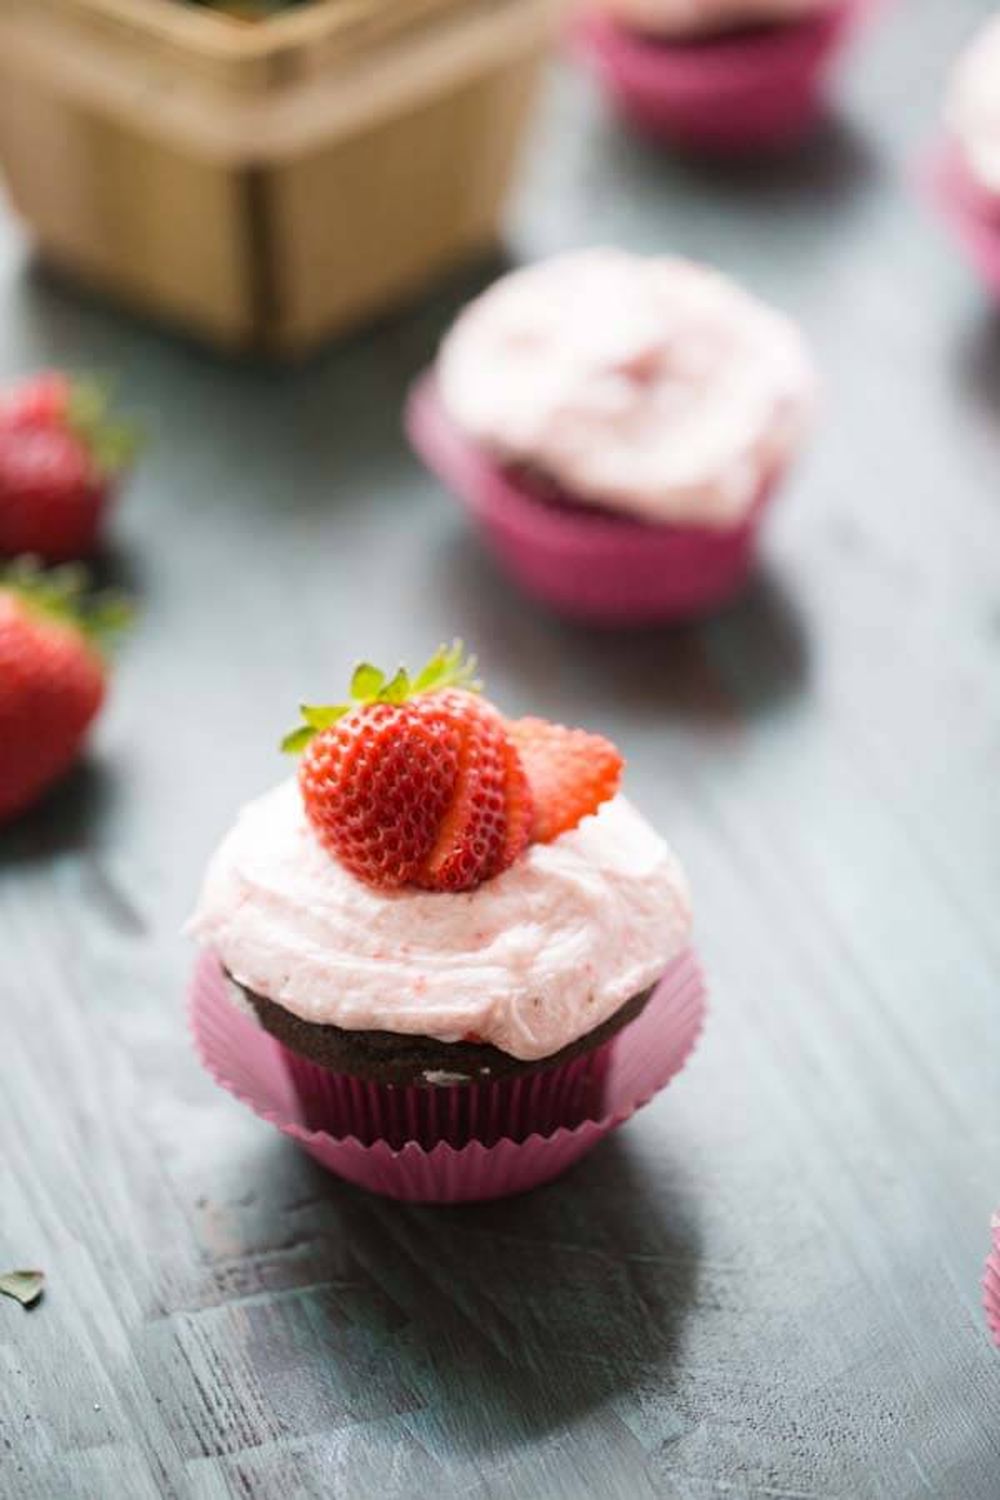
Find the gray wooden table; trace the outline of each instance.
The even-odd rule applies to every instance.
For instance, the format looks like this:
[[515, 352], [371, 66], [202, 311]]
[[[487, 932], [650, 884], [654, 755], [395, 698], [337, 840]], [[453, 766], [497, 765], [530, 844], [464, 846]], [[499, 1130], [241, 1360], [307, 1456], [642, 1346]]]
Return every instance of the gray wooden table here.
[[[0, 1265], [41, 1264], [50, 1288], [34, 1313], [0, 1302], [0, 1496], [28, 1500], [410, 1497], [995, 1497], [1000, 1494], [1000, 1359], [984, 1333], [978, 1285], [1000, 1173], [1000, 323], [906, 180], [914, 154], [931, 134], [944, 67], [984, 4], [909, 0], [873, 34], [845, 77], [839, 115], [804, 153], [771, 169], [696, 170], [661, 158], [611, 125], [584, 80], [564, 70], [554, 75], [511, 224], [513, 253], [530, 257], [596, 239], [708, 257], [802, 319], [826, 375], [826, 420], [769, 532], [763, 573], [747, 600], [705, 627], [612, 638], [559, 625], [511, 594], [400, 438], [399, 402], [474, 275], [295, 373], [231, 367], [111, 312], [32, 268], [13, 224], [0, 225], [0, 375], [51, 362], [118, 369], [156, 438], [120, 517], [108, 570], [136, 590], [143, 614], [89, 762], [45, 808], [0, 839]], [[676, 1086], [560, 1183], [518, 1201], [448, 1212], [401, 1207], [340, 1185], [203, 1078], [188, 1047], [181, 1002], [192, 955], [179, 933], [207, 854], [239, 803], [284, 773], [274, 745], [300, 698], [335, 692], [356, 654], [412, 659], [456, 631], [475, 644], [500, 702], [611, 731], [630, 755], [630, 790], [689, 865], [714, 1009], [701, 1049]]]

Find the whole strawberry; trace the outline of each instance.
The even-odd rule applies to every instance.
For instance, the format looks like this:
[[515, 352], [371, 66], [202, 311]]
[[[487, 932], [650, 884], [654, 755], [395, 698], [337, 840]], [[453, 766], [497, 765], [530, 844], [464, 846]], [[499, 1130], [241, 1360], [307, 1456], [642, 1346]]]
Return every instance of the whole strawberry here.
[[509, 723], [479, 695], [472, 661], [465, 661], [460, 642], [441, 649], [413, 681], [402, 668], [392, 680], [367, 663], [356, 670], [351, 685], [352, 702], [323, 708], [303, 706], [304, 725], [285, 738], [283, 749], [305, 752], [298, 774], [306, 815], [324, 847], [355, 877], [386, 889], [410, 885], [436, 891], [466, 891], [508, 869], [531, 841], [549, 842], [576, 826], [618, 790], [623, 762], [615, 747], [600, 737], [532, 718]]
[[87, 730], [104, 700], [107, 671], [100, 644], [125, 621], [123, 603], [107, 596], [86, 601], [83, 577], [75, 567], [44, 573], [25, 563], [0, 578], [0, 821], [6, 821], [26, 810], [75, 763]]
[[47, 372], [27, 380], [0, 397], [0, 557], [31, 553], [53, 563], [89, 555], [98, 545], [103, 519], [120, 475], [136, 453], [136, 436], [131, 429], [110, 417], [108, 390], [98, 381], [71, 378], [58, 372]]

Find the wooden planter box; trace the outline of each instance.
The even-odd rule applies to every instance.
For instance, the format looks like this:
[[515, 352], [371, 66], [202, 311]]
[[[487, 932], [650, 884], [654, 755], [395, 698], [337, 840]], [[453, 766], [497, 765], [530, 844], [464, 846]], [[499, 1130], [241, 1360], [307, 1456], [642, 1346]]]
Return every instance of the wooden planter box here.
[[438, 272], [496, 240], [503, 201], [559, 0], [324, 0], [256, 24], [246, 24], [171, 0], [0, 0], [0, 161], [13, 203], [31, 226], [45, 254], [98, 286], [224, 345], [294, 353], [410, 294]]

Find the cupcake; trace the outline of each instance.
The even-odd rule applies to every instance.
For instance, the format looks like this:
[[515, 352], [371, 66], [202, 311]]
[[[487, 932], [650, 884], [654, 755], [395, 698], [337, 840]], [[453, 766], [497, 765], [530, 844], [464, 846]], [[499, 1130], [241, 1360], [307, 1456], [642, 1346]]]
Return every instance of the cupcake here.
[[991, 1221], [992, 1239], [992, 1249], [986, 1263], [983, 1282], [984, 1307], [989, 1329], [995, 1343], [1000, 1347], [1000, 1213], [995, 1213]]
[[585, 0], [575, 26], [576, 45], [623, 116], [640, 130], [681, 146], [709, 152], [744, 154], [793, 142], [814, 125], [823, 108], [823, 84], [836, 53], [866, 5], [866, 0]]
[[515, 1190], [550, 1176], [663, 1085], [687, 1055], [701, 1022], [701, 986], [690, 952], [690, 908], [685, 877], [666, 845], [621, 793], [622, 757], [604, 737], [534, 719], [507, 720], [480, 695], [459, 649], [442, 650], [414, 680], [401, 671], [390, 680], [368, 665], [355, 671], [350, 700], [331, 708], [309, 708], [285, 747], [301, 754], [298, 773], [246, 807], [212, 858], [191, 927], [206, 951], [193, 993], [195, 1031], [203, 1056], [216, 1076], [339, 1171], [397, 1196], [461, 1198]]
[[996, 16], [982, 29], [960, 59], [952, 75], [945, 108], [945, 139], [932, 166], [931, 186], [938, 203], [962, 247], [993, 293], [1000, 296], [1000, 15]]
[[677, 258], [646, 258], [611, 248], [568, 253], [506, 275], [466, 308], [445, 338], [434, 368], [417, 384], [408, 404], [407, 427], [415, 449], [469, 510], [505, 569], [527, 591], [564, 615], [611, 626], [655, 623], [702, 614], [731, 599], [747, 582], [762, 513], [802, 441], [814, 399], [814, 373], [792, 322], [710, 269]]

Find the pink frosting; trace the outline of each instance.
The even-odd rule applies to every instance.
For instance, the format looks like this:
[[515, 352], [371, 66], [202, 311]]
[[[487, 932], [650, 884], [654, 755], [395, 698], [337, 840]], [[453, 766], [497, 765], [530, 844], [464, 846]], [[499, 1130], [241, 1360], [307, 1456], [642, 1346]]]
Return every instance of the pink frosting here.
[[308, 826], [294, 779], [247, 805], [210, 862], [191, 929], [240, 983], [311, 1022], [429, 1036], [451, 1043], [473, 1034], [522, 1060], [549, 1056], [599, 1025], [631, 997], [657, 982], [668, 965], [688, 944], [691, 919], [686, 877], [663, 841], [621, 795], [551, 845], [533, 845], [509, 871], [466, 894], [446, 895], [409, 890], [383, 893], [357, 881], [322, 849]]
[[832, 0], [598, 0], [599, 7], [626, 25], [651, 35], [676, 39], [703, 37], [753, 25], [790, 23], [809, 18], [831, 7]]
[[794, 324], [709, 268], [676, 258], [644, 258], [609, 248], [557, 256], [504, 277], [465, 309], [443, 342], [437, 366], [440, 400], [453, 423], [500, 461], [530, 464], [576, 498], [654, 522], [730, 528], [743, 522], [774, 473], [785, 464], [801, 440], [814, 402], [814, 375]]
[[951, 134], [957, 145], [965, 167], [975, 183], [989, 194], [1000, 197], [1000, 15], [996, 15], [979, 32], [960, 58], [953, 72], [947, 96], [946, 117]]

